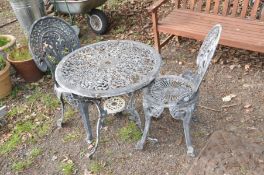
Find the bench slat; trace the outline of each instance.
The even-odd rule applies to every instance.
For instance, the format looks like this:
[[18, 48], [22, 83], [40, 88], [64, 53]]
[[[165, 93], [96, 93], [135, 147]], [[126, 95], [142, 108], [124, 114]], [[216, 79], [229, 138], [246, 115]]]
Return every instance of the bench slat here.
[[203, 0], [198, 0], [197, 5], [197, 9], [196, 10], [197, 12], [201, 12], [202, 8]]
[[261, 18], [260, 18], [263, 22], [264, 20], [264, 9], [263, 7], [261, 14]]
[[[258, 32], [257, 31], [253, 33], [246, 33], [242, 35], [240, 34], [242, 33], [241, 30], [237, 30], [231, 29], [231, 26], [226, 26], [228, 25], [223, 24], [223, 28], [224, 26], [226, 30], [223, 35], [224, 35], [237, 40], [240, 42], [254, 42], [254, 44], [261, 43], [264, 50], [264, 37]], [[202, 32], [206, 33], [207, 29], [209, 30], [210, 28], [216, 24], [218, 23], [216, 22], [213, 24], [208, 24], [201, 27], [196, 24], [191, 24], [187, 26], [181, 25], [180, 21], [179, 20], [179, 25], [176, 29], [175, 27], [176, 30], [181, 29], [188, 30], [186, 31], [198, 32], [196, 33]], [[158, 30], [160, 31], [167, 32], [163, 30], [165, 29], [172, 28], [173, 30], [174, 26], [168, 24], [164, 24], [164, 25], [158, 27]], [[251, 36], [254, 35], [254, 37]], [[251, 41], [248, 41], [249, 40]]]
[[244, 18], [245, 18], [246, 14], [248, 8], [249, 0], [244, 0], [243, 3], [242, 11], [241, 12], [241, 16], [239, 17]]
[[[256, 45], [256, 43], [254, 42], [242, 42], [236, 38], [230, 38], [230, 36], [222, 34], [220, 40], [220, 44], [226, 45], [227, 46], [241, 48], [243, 49], [255, 51], [264, 53], [264, 50], [263, 45]], [[178, 29], [176, 30], [172, 28], [168, 28], [165, 33], [167, 33], [172, 34], [177, 36], [181, 36], [198, 40], [203, 40], [206, 34], [206, 32], [202, 33], [200, 33], [196, 31], [188, 31], [186, 27], [181, 30]], [[251, 38], [247, 38], [246, 41], [247, 41]], [[209, 28], [208, 28], [207, 32], [211, 29]]]
[[219, 1], [221, 0], [215, 0], [214, 13], [216, 16], [218, 14], [219, 8], [219, 4], [220, 2]]
[[211, 0], [207, 0], [206, 2], [206, 6], [205, 11], [206, 13], [210, 13], [211, 4]]
[[237, 15], [238, 4], [238, 0], [234, 0], [233, 2], [233, 6], [231, 16], [234, 17]]
[[225, 0], [224, 3], [222, 15], [225, 16], [227, 16], [229, 7], [229, 0]]
[[260, 0], [255, 0], [253, 7], [251, 10], [250, 20], [251, 19], [256, 19], [257, 12], [260, 2]]
[[[233, 24], [235, 23], [240, 24], [240, 23], [243, 24], [254, 25], [254, 27], [259, 27], [263, 28], [264, 26], [264, 22], [257, 20], [247, 20], [238, 18], [224, 17], [218, 15], [214, 15], [202, 13], [198, 13], [190, 11], [184, 10], [173, 10], [167, 17], [162, 20], [161, 21], [161, 22], [168, 19], [169, 18], [177, 18], [177, 16], [188, 16], [189, 18], [190, 19], [199, 18], [197, 19], [202, 18], [206, 21], [208, 19], [216, 20], [220, 20], [229, 22]], [[177, 25], [176, 23], [175, 25]]]
[[195, 2], [195, 0], [191, 0], [190, 5], [190, 10], [194, 10]]
[[182, 8], [185, 9], [186, 9], [187, 4], [187, 0], [182, 0]]
[[[261, 40], [262, 44], [264, 41], [264, 36], [260, 33], [264, 33], [264, 30], [260, 30], [260, 29], [254, 31], [250, 31], [242, 27], [239, 27], [224, 23], [221, 23], [222, 24], [224, 29], [225, 29], [225, 33], [227, 33], [231, 35], [233, 35], [239, 40], [244, 37], [248, 38], [250, 37], [252, 41], [253, 41], [257, 42]], [[187, 24], [185, 24], [186, 19], [180, 19], [182, 20], [178, 20], [177, 22], [180, 27], [187, 27], [192, 28], [189, 30], [194, 30], [194, 31], [198, 30], [202, 30], [208, 28], [209, 28], [218, 23], [217, 21], [213, 22], [204, 23], [202, 24], [203, 26], [200, 25], [199, 22], [194, 22]], [[162, 23], [158, 30], [164, 26], [168, 26], [172, 28], [175, 26], [168, 23]], [[263, 46], [264, 48], [264, 45]]]

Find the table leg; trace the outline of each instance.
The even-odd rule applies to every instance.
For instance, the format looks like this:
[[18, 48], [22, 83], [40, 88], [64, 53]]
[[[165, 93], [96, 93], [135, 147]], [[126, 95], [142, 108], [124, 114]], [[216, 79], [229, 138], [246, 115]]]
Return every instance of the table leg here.
[[126, 109], [126, 111], [130, 114], [129, 119], [130, 119], [136, 122], [137, 125], [141, 131], [143, 131], [141, 121], [139, 114], [136, 109], [135, 104], [135, 93], [136, 93], [138, 92], [134, 92], [127, 94], [129, 95], [129, 99]]
[[92, 143], [93, 136], [92, 135], [92, 131], [89, 118], [89, 112], [88, 110], [89, 106], [89, 102], [81, 101], [83, 100], [78, 100], [78, 104], [80, 111], [80, 112], [83, 122], [87, 135], [87, 138], [86, 139], [89, 144]]
[[102, 127], [103, 122], [107, 114], [107, 112], [101, 107], [99, 102], [95, 101], [94, 102], [94, 103], [96, 106], [98, 110], [98, 118], [96, 132], [96, 142], [94, 147], [89, 154], [88, 157], [91, 158], [96, 151], [99, 143], [100, 135], [100, 131]]

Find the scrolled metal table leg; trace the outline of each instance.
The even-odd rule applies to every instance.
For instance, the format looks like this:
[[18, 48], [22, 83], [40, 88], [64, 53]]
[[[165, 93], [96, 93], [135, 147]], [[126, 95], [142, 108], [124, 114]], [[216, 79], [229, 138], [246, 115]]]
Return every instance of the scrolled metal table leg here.
[[87, 135], [87, 138], [86, 139], [89, 144], [93, 143], [92, 142], [93, 137], [92, 134], [92, 129], [90, 124], [89, 115], [88, 108], [89, 104], [90, 103], [82, 100], [78, 100], [78, 104], [80, 111], [80, 112], [83, 122]]
[[141, 120], [139, 114], [136, 109], [135, 104], [135, 93], [136, 93], [138, 92], [133, 92], [128, 94], [129, 96], [129, 101], [126, 108], [126, 111], [130, 114], [129, 119], [130, 119], [136, 122], [137, 125], [141, 131], [143, 131], [142, 126]]
[[62, 110], [61, 108], [61, 119], [60, 117], [57, 121], [57, 126], [58, 128], [62, 128], [62, 123], [64, 118], [65, 108], [65, 103], [62, 95], [61, 93], [59, 99], [60, 101]]
[[93, 155], [96, 151], [98, 147], [100, 136], [100, 131], [102, 127], [103, 122], [107, 114], [107, 112], [100, 106], [99, 102], [95, 101], [94, 102], [98, 110], [98, 114], [99, 112], [98, 117], [97, 124], [96, 133], [97, 137], [96, 135], [96, 141], [95, 145], [89, 154], [88, 157], [91, 159]]

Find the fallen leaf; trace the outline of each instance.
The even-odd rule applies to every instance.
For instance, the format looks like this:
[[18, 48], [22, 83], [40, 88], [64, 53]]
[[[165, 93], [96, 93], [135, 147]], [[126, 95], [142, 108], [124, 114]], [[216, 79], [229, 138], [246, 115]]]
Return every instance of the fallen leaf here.
[[236, 97], [238, 95], [233, 94], [229, 94], [231, 95], [228, 95], [222, 98], [222, 99], [224, 102], [228, 102], [232, 100], [232, 98]]
[[251, 108], [253, 106], [250, 104], [248, 104], [243, 107], [246, 109]]
[[230, 68], [232, 70], [237, 66], [235, 65], [230, 65], [229, 69]]
[[93, 144], [89, 144], [88, 149], [89, 150], [93, 148], [95, 146]]
[[51, 160], [53, 161], [57, 160], [57, 156], [55, 155], [53, 155]]
[[248, 71], [249, 71], [250, 67], [250, 65], [246, 64], [245, 66], [245, 70]]

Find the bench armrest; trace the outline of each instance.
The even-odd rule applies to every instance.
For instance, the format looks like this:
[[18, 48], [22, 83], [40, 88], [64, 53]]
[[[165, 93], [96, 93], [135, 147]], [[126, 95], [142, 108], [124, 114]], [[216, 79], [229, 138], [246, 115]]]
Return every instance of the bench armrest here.
[[161, 5], [167, 1], [168, 0], [159, 0], [157, 1], [151, 6], [147, 8], [148, 12], [153, 12], [157, 10]]

